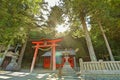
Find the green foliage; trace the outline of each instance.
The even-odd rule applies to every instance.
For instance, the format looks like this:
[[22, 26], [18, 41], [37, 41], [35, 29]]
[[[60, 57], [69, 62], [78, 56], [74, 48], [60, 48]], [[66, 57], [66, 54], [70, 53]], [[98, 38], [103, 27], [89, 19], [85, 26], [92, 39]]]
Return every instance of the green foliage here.
[[82, 29], [83, 25], [82, 27], [83, 24], [81, 18], [85, 18], [85, 21], [87, 21], [87, 17], [90, 16], [93, 4], [94, 2], [95, 4], [96, 0], [91, 1], [89, 0], [62, 0], [63, 2], [63, 10], [65, 11], [65, 15], [67, 15], [69, 19], [69, 23], [72, 25], [70, 25], [71, 29], [71, 33], [72, 32], [74, 37], [78, 37], [79, 38], [85, 36], [84, 29]]
[[[100, 21], [102, 26], [103, 26], [104, 30], [105, 33], [108, 39], [108, 41], [112, 50], [114, 56], [119, 56], [119, 51], [118, 46], [119, 48], [120, 44], [117, 43], [119, 40], [120, 42], [119, 33], [120, 35], [119, 30], [120, 30], [119, 25], [120, 18], [119, 15], [120, 11], [119, 7], [120, 1], [118, 0], [102, 0], [99, 2], [100, 1], [95, 2], [94, 9], [91, 13], [92, 13], [91, 16], [91, 23], [92, 27], [95, 27], [93, 28], [92, 28], [91, 32], [92, 32], [91, 34], [94, 46], [96, 50], [96, 53], [104, 53], [102, 54], [109, 53], [106, 50], [105, 44], [102, 38], [104, 37], [101, 36], [102, 34], [99, 29], [101, 28], [98, 28], [97, 22]], [[96, 40], [96, 44], [95, 42]]]
[[48, 22], [47, 20], [48, 27], [56, 27], [57, 25], [62, 23], [63, 21], [63, 16], [62, 18], [63, 13], [62, 9], [60, 7], [56, 6], [55, 6], [51, 8], [50, 15], [48, 17]]
[[104, 40], [101, 32], [98, 26], [92, 26], [90, 33], [91, 33], [91, 37], [94, 47], [97, 57], [100, 58], [102, 56], [99, 56], [107, 53], [108, 53]]
[[82, 28], [81, 23], [79, 19], [76, 19], [72, 21], [70, 27], [71, 27], [71, 31], [69, 32], [71, 32], [73, 37], [76, 38], [86, 37], [85, 36], [85, 34]]
[[0, 44], [14, 44], [18, 42], [20, 43], [24, 43], [26, 41], [23, 41], [27, 38], [26, 31], [25, 29], [21, 27], [22, 28], [18, 29], [14, 27], [10, 28], [5, 28], [5, 29], [1, 34], [0, 40]]
[[76, 39], [71, 36], [71, 34], [69, 34], [64, 37], [62, 42], [60, 43], [61, 47], [61, 48], [66, 49], [64, 48], [70, 49], [71, 48], [75, 50], [77, 47], [79, 49], [77, 53], [76, 54], [76, 58], [78, 58], [83, 57], [83, 58], [87, 56], [88, 56], [88, 52], [87, 47], [85, 41], [85, 39], [81, 37], [82, 38], [77, 39], [79, 38]]
[[3, 53], [0, 53], [0, 58], [4, 57], [3, 56]]
[[39, 40], [43, 38], [51, 39], [55, 37], [55, 34], [54, 29], [49, 28], [49, 29], [44, 27], [42, 28], [38, 28], [30, 31], [30, 39], [35, 40]]
[[120, 41], [119, 33], [120, 23], [120, 0], [89, 0], [62, 0], [63, 2], [63, 10], [67, 12], [64, 13], [69, 17], [69, 19], [71, 26], [71, 32], [72, 32], [74, 37], [77, 38], [83, 37], [81, 36], [84, 35], [80, 26], [82, 22], [81, 22], [80, 18], [83, 16], [86, 20], [86, 17], [90, 17], [90, 24], [92, 29], [90, 31], [92, 40], [96, 54], [97, 55], [99, 56], [99, 54], [108, 54], [104, 40], [98, 24], [98, 22], [100, 22], [104, 29], [104, 31], [107, 37], [113, 52], [114, 56], [119, 56], [119, 46], [120, 46], [118, 42]]
[[[18, 42], [24, 43], [23, 42], [25, 41], [27, 33], [27, 29], [24, 27], [27, 27], [27, 25], [30, 25], [34, 23], [33, 20], [34, 16], [33, 18], [33, 15], [38, 14], [40, 8], [40, 4], [42, 0], [1, 0], [0, 3], [0, 10], [1, 8], [0, 13], [0, 44], [12, 44]], [[20, 28], [23, 27], [25, 28], [21, 30]]]
[[85, 35], [82, 29], [77, 29], [76, 31], [72, 32], [73, 34], [71, 35], [75, 38], [80, 38], [85, 36]]
[[27, 0], [3, 0], [5, 1], [1, 1], [0, 5], [1, 3], [0, 9], [1, 7], [0, 16], [1, 20], [0, 21], [0, 26], [3, 27], [16, 27], [22, 25], [31, 21], [31, 16], [34, 14], [36, 14], [36, 11], [39, 10], [38, 7], [39, 6], [38, 1], [34, 0], [33, 1]]

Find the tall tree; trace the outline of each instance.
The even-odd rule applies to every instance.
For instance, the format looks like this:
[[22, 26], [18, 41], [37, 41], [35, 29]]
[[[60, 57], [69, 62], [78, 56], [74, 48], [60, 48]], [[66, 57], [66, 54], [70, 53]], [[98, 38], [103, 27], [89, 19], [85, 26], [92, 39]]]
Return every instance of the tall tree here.
[[88, 31], [86, 21], [87, 23], [86, 18], [86, 17], [90, 15], [88, 15], [89, 13], [91, 8], [90, 5], [91, 1], [87, 0], [63, 0], [63, 4], [65, 9], [65, 11], [67, 11], [68, 16], [69, 14], [69, 18], [73, 20], [73, 19], [77, 19], [80, 20], [81, 23], [85, 34], [86, 44], [87, 42], [88, 49], [90, 56], [90, 57], [92, 61], [96, 61], [97, 60], [95, 54], [91, 40], [90, 36]]
[[[47, 34], [47, 32], [46, 33], [45, 32], [47, 30], [48, 27], [50, 31], [48, 31], [48, 32], [48, 34], [51, 30], [53, 35], [54, 33], [54, 39], [55, 37], [56, 32], [55, 29], [57, 25], [62, 23], [63, 21], [63, 15], [62, 17], [63, 13], [62, 9], [58, 6], [54, 6], [49, 9], [47, 6], [49, 5], [47, 3], [43, 3], [42, 5], [43, 9], [42, 7], [41, 12], [42, 15], [38, 15], [37, 18], [37, 24], [39, 28], [40, 26], [41, 30], [39, 30], [44, 32], [44, 33]], [[45, 30], [45, 31], [43, 31], [43, 30]], [[45, 35], [44, 37], [46, 37]]]
[[[5, 1], [1, 0], [0, 3], [1, 7], [0, 5], [1, 12], [0, 10], [0, 32], [1, 30], [0, 35], [1, 35], [0, 38], [1, 39], [0, 42], [2, 45], [10, 45], [16, 42], [18, 42], [22, 43], [27, 42], [24, 40], [28, 40], [26, 38], [27, 33], [28, 33], [27, 29], [24, 28], [29, 26], [27, 25], [33, 25], [34, 23], [34, 16], [35, 14], [39, 14], [40, 5], [42, 1], [43, 0], [3, 0]], [[24, 52], [23, 50], [22, 53]]]
[[93, 11], [90, 11], [94, 14], [91, 14], [91, 18], [92, 16], [91, 20], [93, 18], [95, 19], [93, 21], [97, 23], [100, 28], [101, 31], [105, 42], [107, 48], [110, 56], [110, 58], [113, 62], [114, 61], [114, 57], [113, 56], [112, 51], [109, 44], [106, 36], [102, 25], [105, 25], [108, 21], [109, 23], [110, 15], [109, 14], [110, 10], [109, 1], [107, 0], [103, 0], [99, 1], [95, 1], [93, 5], [91, 5], [95, 8], [91, 10]]

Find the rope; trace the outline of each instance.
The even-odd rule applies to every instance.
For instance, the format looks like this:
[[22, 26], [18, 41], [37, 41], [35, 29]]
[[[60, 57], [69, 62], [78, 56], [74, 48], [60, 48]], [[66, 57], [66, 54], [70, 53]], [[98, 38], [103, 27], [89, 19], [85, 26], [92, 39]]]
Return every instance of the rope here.
[[44, 48], [46, 49], [40, 48], [39, 49], [43, 51], [47, 51], [51, 49], [51, 47], [47, 48]]

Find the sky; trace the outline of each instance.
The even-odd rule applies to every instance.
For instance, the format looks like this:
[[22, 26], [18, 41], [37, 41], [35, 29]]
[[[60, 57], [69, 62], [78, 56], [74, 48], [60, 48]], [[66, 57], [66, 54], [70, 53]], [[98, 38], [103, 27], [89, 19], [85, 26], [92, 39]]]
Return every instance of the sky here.
[[64, 26], [64, 24], [60, 24], [62, 25], [57, 25], [57, 28], [56, 29], [58, 33], [62, 33], [68, 30], [69, 28], [69, 26]]
[[[62, 32], [62, 33], [66, 31], [67, 29], [68, 31], [68, 26], [66, 24], [66, 26], [63, 24], [59, 25], [58, 24], [56, 29], [58, 33]], [[47, 4], [51, 7], [52, 7], [58, 4], [59, 0], [46, 0], [44, 1], [49, 3]]]
[[60, 1], [58, 0], [46, 0], [44, 1], [49, 3], [47, 4], [51, 7], [52, 7]]

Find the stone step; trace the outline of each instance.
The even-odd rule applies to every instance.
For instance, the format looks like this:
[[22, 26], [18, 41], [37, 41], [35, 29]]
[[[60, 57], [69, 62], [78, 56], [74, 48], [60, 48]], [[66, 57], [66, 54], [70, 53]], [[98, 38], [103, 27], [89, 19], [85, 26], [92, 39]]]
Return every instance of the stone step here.
[[62, 69], [62, 75], [67, 76], [72, 75], [76, 75], [76, 73], [74, 69], [70, 66], [69, 62], [65, 62], [65, 63]]

